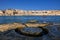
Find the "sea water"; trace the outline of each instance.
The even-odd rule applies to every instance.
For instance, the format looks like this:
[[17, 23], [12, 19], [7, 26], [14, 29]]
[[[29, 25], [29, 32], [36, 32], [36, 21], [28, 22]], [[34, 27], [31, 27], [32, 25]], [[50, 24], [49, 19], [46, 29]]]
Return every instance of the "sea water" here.
[[[17, 33], [13, 30], [0, 34], [4, 36], [0, 36], [0, 39], [3, 40], [3, 38], [6, 38], [4, 40], [6, 39], [6, 40], [10, 39], [11, 40], [17, 40], [15, 39], [19, 40], [17, 39], [22, 40], [59, 40], [60, 38], [60, 28], [59, 30], [60, 26], [48, 26], [50, 27], [46, 27], [49, 31], [49, 33], [48, 34], [41, 37], [30, 37], [22, 35], [21, 35]], [[51, 23], [60, 23], [60, 16], [0, 16], [0, 24], [12, 23], [15, 22], [24, 23], [30, 20], [36, 20], [40, 22], [41, 23], [45, 22], [48, 23], [48, 22]]]
[[23, 22], [23, 23], [30, 20], [36, 20], [42, 22], [51, 22], [60, 23], [60, 16], [0, 16], [0, 23], [6, 23], [19, 22]]

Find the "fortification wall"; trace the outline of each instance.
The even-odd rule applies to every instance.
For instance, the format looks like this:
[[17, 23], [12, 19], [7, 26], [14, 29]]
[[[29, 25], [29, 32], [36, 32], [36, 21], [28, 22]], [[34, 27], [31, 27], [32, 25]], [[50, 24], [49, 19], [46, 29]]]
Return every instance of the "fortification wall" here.
[[3, 10], [5, 11], [0, 10], [0, 16], [17, 16], [30, 15], [34, 15], [35, 16], [36, 15], [41, 16], [45, 15], [43, 16], [54, 15], [60, 15], [60, 10], [27, 10], [29, 11], [25, 10]]

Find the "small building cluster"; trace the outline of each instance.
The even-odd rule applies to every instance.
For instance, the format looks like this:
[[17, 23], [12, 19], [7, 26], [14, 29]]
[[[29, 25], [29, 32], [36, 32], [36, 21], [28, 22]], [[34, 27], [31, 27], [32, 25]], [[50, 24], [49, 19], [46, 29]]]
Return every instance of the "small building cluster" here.
[[60, 15], [60, 10], [17, 10], [13, 9], [15, 10], [11, 9], [7, 9], [9, 10], [0, 10], [0, 16], [17, 16], [30, 15], [36, 15], [40, 16], [45, 15]]

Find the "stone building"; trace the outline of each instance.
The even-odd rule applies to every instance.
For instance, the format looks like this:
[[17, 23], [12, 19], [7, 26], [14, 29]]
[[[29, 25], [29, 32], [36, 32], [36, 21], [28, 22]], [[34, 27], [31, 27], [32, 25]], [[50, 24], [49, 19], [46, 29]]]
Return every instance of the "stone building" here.
[[5, 14], [6, 16], [9, 15], [7, 16], [13, 15], [14, 10], [5, 10]]
[[2, 10], [0, 10], [0, 16], [4, 15], [3, 14]]
[[9, 10], [3, 10], [5, 11], [0, 10], [0, 16], [3, 16], [1, 15], [6, 16], [17, 16], [30, 15], [36, 15], [41, 16], [46, 15], [44, 16], [49, 15], [60, 15], [60, 10], [19, 10], [13, 9], [15, 10], [11, 9], [7, 9]]

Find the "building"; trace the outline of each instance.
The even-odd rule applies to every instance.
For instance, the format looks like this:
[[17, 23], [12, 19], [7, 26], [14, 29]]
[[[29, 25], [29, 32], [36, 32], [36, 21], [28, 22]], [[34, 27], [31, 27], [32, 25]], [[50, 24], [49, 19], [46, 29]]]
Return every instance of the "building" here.
[[11, 9], [7, 9], [9, 10], [3, 10], [5, 11], [0, 10], [0, 16], [18, 16], [29, 15], [33, 15], [34, 16], [35, 15], [41, 16], [45, 15], [43, 16], [52, 15], [60, 15], [60, 10], [19, 10], [13, 9], [15, 10]]

